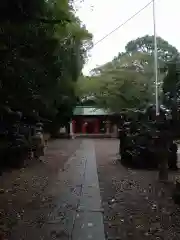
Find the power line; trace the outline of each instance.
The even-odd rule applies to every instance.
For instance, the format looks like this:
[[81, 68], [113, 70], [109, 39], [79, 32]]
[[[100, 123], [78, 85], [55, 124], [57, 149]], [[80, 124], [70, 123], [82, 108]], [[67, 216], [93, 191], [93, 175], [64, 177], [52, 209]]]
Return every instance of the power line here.
[[124, 22], [117, 27], [113, 30], [107, 34], [101, 39], [94, 44], [93, 47], [95, 46], [108, 37], [113, 33], [118, 30], [118, 29], [122, 27], [135, 17], [150, 5], [152, 5], [150, 4], [154, 1], [152, 0], [151, 1], [138, 11], [129, 18]]

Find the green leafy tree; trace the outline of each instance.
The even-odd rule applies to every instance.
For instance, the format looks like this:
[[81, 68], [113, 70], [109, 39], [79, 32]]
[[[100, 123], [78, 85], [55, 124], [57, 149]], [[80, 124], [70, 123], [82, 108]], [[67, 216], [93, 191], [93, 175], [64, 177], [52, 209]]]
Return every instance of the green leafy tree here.
[[177, 119], [178, 121], [178, 110], [180, 103], [180, 60], [178, 56], [175, 60], [167, 64], [167, 73], [164, 79], [163, 84], [163, 101], [164, 105], [165, 105], [172, 110], [173, 121], [174, 119], [176, 123]]
[[[128, 53], [136, 52], [140, 52], [147, 53], [150, 55], [152, 55], [154, 51], [154, 36], [151, 36], [147, 35], [140, 38], [138, 38], [135, 40], [130, 41], [126, 46], [125, 48]], [[175, 58], [178, 54], [178, 50], [166, 41], [160, 37], [157, 37], [157, 43], [158, 59], [159, 59], [165, 62], [170, 61]]]
[[[153, 36], [146, 36], [130, 42], [126, 45], [126, 52], [119, 53], [112, 61], [92, 70], [92, 76], [87, 78], [80, 78], [78, 88], [81, 96], [94, 96], [97, 104], [102, 107], [112, 109], [110, 110], [119, 112], [123, 108], [144, 108], [147, 104], [155, 102], [155, 90], [154, 67], [154, 58], [153, 54], [154, 48], [154, 40]], [[163, 79], [165, 75], [165, 67], [168, 60], [178, 55], [178, 50], [162, 39], [158, 37], [158, 62], [159, 72], [158, 76], [159, 86], [159, 96], [162, 96], [162, 89]]]
[[122, 108], [142, 108], [148, 103], [152, 101], [152, 79], [153, 73], [152, 58], [149, 58], [149, 55], [141, 53], [135, 53], [131, 55], [127, 54], [122, 54], [120, 58], [116, 58], [111, 62], [106, 64], [101, 67], [94, 70], [96, 74], [95, 76], [84, 79], [80, 79], [78, 83], [79, 84], [78, 88], [81, 95], [88, 96], [94, 96], [97, 103], [100, 107], [107, 108], [115, 112], [119, 112]]
[[0, 3], [1, 30], [0, 33], [1, 40], [0, 45], [0, 68], [1, 72], [0, 85], [0, 104], [7, 104], [11, 107], [22, 111], [29, 114], [35, 110], [42, 116], [46, 116], [54, 121], [58, 118], [57, 122], [60, 124], [71, 117], [73, 107], [76, 103], [75, 88], [75, 84], [81, 72], [86, 56], [87, 49], [92, 45], [91, 40], [92, 36], [85, 28], [75, 14], [72, 3], [67, 0], [57, 1], [36, 0], [31, 1], [19, 0], [7, 0]]

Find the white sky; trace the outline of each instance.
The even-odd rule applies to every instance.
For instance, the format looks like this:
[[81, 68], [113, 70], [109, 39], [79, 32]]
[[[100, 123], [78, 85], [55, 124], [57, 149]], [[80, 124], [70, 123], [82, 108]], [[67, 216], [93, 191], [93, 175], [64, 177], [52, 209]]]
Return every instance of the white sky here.
[[[93, 34], [93, 42], [95, 43], [98, 41], [115, 28], [122, 23], [147, 4], [151, 0], [84, 0], [77, 14], [85, 25], [88, 30]], [[83, 72], [86, 74], [95, 67], [113, 59], [119, 52], [123, 51], [126, 44], [131, 40], [146, 35], [146, 34], [153, 35], [153, 11], [152, 4], [131, 21], [98, 44], [90, 51], [90, 57], [88, 62], [85, 66]], [[180, 23], [180, 0], [156, 0], [156, 11], [157, 31], [157, 35], [163, 38], [180, 50], [180, 33], [179, 29]]]

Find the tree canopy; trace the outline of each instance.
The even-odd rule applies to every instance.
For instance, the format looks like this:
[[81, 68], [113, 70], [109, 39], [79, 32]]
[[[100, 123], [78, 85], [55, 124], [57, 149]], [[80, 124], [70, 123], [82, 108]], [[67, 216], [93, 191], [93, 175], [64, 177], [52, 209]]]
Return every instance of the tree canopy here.
[[[154, 56], [153, 57], [154, 40], [153, 36], [146, 36], [130, 42], [125, 47], [126, 51], [117, 55], [112, 61], [105, 64], [104, 65], [92, 70], [92, 75], [89, 77], [81, 77], [78, 82], [77, 87], [79, 96], [87, 97], [88, 95], [94, 96], [96, 103], [101, 107], [110, 109], [112, 111], [118, 112], [125, 108], [143, 108], [146, 106], [155, 102]], [[169, 58], [167, 55], [173, 58], [178, 54], [178, 50], [159, 37], [158, 39], [158, 50], [160, 54], [158, 56], [159, 78], [159, 90], [162, 95], [162, 85], [165, 74], [164, 70]]]
[[164, 79], [163, 86], [163, 94], [164, 92], [163, 100], [165, 105], [171, 108], [171, 106], [176, 105], [180, 103], [180, 61], [179, 57], [172, 61], [167, 64], [167, 74]]
[[[142, 37], [141, 37], [131, 41], [127, 44], [125, 48], [127, 53], [138, 52], [147, 53], [150, 55], [152, 55], [154, 51], [154, 36], [151, 36], [147, 35]], [[179, 51], [165, 40], [160, 37], [157, 37], [157, 43], [158, 59], [167, 62], [167, 61], [171, 61], [178, 56], [178, 52]]]
[[76, 102], [75, 89], [75, 84], [80, 74], [86, 58], [87, 49], [91, 47], [92, 43], [92, 35], [86, 29], [81, 22], [76, 16], [73, 7], [73, 1], [63, 0], [56, 0], [52, 1], [42, 0], [34, 0], [30, 1], [22, 0], [9, 0], [0, 2], [0, 36], [1, 40], [0, 45], [0, 69], [1, 73], [0, 84], [1, 91], [0, 98], [0, 104], [8, 104], [11, 108], [30, 113], [35, 111], [48, 118], [53, 119], [60, 115], [60, 121], [66, 121], [71, 115], [72, 109]]

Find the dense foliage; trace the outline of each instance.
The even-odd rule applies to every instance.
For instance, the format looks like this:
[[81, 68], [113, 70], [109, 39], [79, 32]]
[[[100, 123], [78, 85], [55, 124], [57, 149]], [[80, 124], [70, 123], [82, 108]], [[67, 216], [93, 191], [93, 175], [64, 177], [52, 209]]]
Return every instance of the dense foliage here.
[[170, 110], [171, 108], [172, 118], [172, 124], [174, 128], [175, 131], [178, 135], [179, 137], [180, 131], [179, 123], [180, 117], [180, 58], [178, 57], [172, 61], [167, 64], [167, 74], [164, 79], [163, 84], [163, 104], [169, 108]]
[[167, 74], [165, 78], [164, 77], [163, 88], [164, 96], [163, 101], [164, 99], [164, 104], [170, 107], [175, 104], [175, 105], [180, 102], [180, 60], [178, 56], [177, 58], [167, 64]]
[[0, 70], [1, 74], [0, 83], [0, 105], [8, 104], [11, 108], [16, 109], [29, 114], [34, 111], [47, 118], [54, 120], [59, 123], [66, 122], [71, 115], [73, 106], [76, 102], [76, 97], [74, 91], [76, 82], [81, 72], [86, 56], [86, 51], [91, 45], [91, 35], [85, 28], [80, 21], [75, 15], [73, 8], [73, 1], [63, 0], [55, 0], [51, 1], [43, 0], [8, 0], [0, 2]]
[[[153, 36], [145, 36], [132, 41], [131, 41], [125, 46], [126, 51], [117, 55], [113, 60], [93, 70], [91, 77], [81, 77], [78, 82], [77, 94], [82, 97], [94, 96], [96, 103], [101, 107], [107, 108], [118, 113], [123, 108], [145, 108], [148, 104], [156, 102], [155, 101], [154, 56], [153, 52], [154, 50], [154, 40]], [[178, 53], [177, 49], [164, 40], [158, 37], [157, 41], [158, 45], [158, 66], [159, 72], [158, 76], [159, 86], [159, 96], [162, 96], [162, 86], [163, 80], [166, 74], [166, 63], [174, 60], [173, 59], [177, 57]]]

